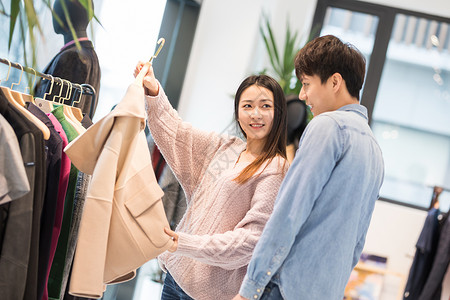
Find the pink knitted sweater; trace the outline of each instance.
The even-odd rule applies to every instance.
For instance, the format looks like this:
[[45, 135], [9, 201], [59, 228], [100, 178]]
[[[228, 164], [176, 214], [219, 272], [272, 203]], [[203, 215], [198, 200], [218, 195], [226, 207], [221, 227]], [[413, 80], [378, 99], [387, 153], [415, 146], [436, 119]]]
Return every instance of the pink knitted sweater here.
[[275, 199], [288, 164], [283, 158], [276, 156], [259, 176], [254, 176], [244, 184], [239, 184], [233, 181], [245, 166], [236, 163], [240, 153], [246, 148], [246, 143], [239, 138], [195, 129], [188, 123], [182, 121], [169, 102], [161, 86], [156, 97], [146, 96], [148, 123], [152, 136], [161, 152], [185, 191], [187, 202], [187, 210], [176, 230], [179, 235], [179, 242], [177, 251], [173, 253], [165, 252], [159, 256], [159, 261], [163, 268], [167, 269], [183, 290], [193, 298], [198, 300], [231, 299], [238, 293], [254, 248], [273, 209]]

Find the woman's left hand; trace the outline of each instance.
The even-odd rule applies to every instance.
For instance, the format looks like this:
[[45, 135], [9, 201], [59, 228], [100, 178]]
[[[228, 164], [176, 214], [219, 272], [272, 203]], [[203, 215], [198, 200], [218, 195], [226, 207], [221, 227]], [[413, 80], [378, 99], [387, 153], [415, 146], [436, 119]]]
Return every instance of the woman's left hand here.
[[171, 237], [174, 242], [171, 248], [168, 249], [168, 251], [173, 253], [174, 252], [177, 250], [178, 244], [178, 234], [170, 229], [166, 227], [165, 226], [164, 231], [165, 233]]

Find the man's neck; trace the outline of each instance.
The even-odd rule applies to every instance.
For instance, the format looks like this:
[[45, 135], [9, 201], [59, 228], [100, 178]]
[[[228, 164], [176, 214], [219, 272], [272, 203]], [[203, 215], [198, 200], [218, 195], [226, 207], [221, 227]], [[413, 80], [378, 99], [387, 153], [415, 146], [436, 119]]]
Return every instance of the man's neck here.
[[352, 104], [359, 104], [359, 100], [355, 97], [352, 97], [352, 96], [348, 94], [349, 95], [345, 95], [345, 97], [341, 97], [337, 102], [336, 109], [338, 109], [344, 106]]

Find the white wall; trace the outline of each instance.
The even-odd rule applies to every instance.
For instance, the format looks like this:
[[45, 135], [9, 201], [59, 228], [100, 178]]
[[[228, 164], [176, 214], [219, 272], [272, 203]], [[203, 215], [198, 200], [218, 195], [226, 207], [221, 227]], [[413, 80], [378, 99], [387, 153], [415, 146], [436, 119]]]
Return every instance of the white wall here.
[[258, 22], [261, 6], [261, 0], [242, 1], [238, 0], [222, 1], [211, 1], [205, 0], [202, 5], [197, 28], [183, 88], [180, 98], [178, 110], [184, 120], [192, 122], [194, 126], [208, 130], [214, 130], [220, 132], [225, 129], [232, 119], [233, 111], [233, 95], [240, 82], [248, 73], [248, 63], [254, 50], [258, 27]]
[[[179, 112], [183, 119], [202, 129], [220, 131], [224, 130], [232, 119], [233, 109], [233, 101], [232, 97], [240, 82], [244, 77], [269, 65], [263, 44], [261, 42], [258, 29], [261, 10], [268, 11], [274, 28], [275, 36], [281, 40], [277, 41], [281, 46], [283, 42], [287, 14], [290, 14], [290, 24], [305, 37], [309, 34], [310, 26], [317, 1], [301, 0], [252, 0], [244, 1], [236, 0], [224, 1], [204, 0], [201, 11], [195, 38], [180, 101]], [[407, 275], [415, 252], [415, 244], [422, 228], [426, 216], [425, 212], [379, 201], [376, 205], [366, 242], [365, 251], [388, 257], [388, 269]], [[450, 7], [447, 0], [369, 0], [369, 2], [432, 14], [450, 18]], [[396, 299], [399, 282], [395, 277], [389, 277], [382, 300]], [[448, 299], [450, 292], [450, 277], [448, 273], [445, 282], [446, 289], [443, 294], [443, 299]]]
[[[305, 20], [311, 19], [315, 6], [315, 1], [277, 1], [249, 0], [245, 1], [235, 0], [224, 1], [204, 0], [202, 5], [195, 37], [185, 79], [178, 110], [184, 120], [190, 122], [195, 126], [206, 130], [223, 131], [232, 120], [233, 114], [233, 96], [241, 81], [247, 76], [263, 69], [259, 61], [263, 60], [265, 51], [260, 39], [259, 28], [261, 12], [270, 10], [276, 33], [280, 38], [280, 43], [283, 42], [287, 11], [291, 11], [291, 25], [301, 28], [305, 26]], [[291, 8], [295, 8], [295, 16]]]

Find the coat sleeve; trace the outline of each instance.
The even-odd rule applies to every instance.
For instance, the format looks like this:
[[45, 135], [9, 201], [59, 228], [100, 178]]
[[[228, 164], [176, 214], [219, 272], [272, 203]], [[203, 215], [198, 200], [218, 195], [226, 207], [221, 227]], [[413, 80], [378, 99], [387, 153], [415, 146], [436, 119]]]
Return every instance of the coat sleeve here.
[[217, 133], [204, 131], [193, 128], [190, 123], [182, 121], [177, 112], [171, 105], [161, 86], [160, 86], [158, 95], [154, 97], [146, 96], [148, 123], [152, 136], [165, 159], [183, 188], [189, 201], [194, 190], [198, 185], [204, 174], [209, 164], [219, 149], [222, 144], [229, 142], [233, 142], [233, 140]]

